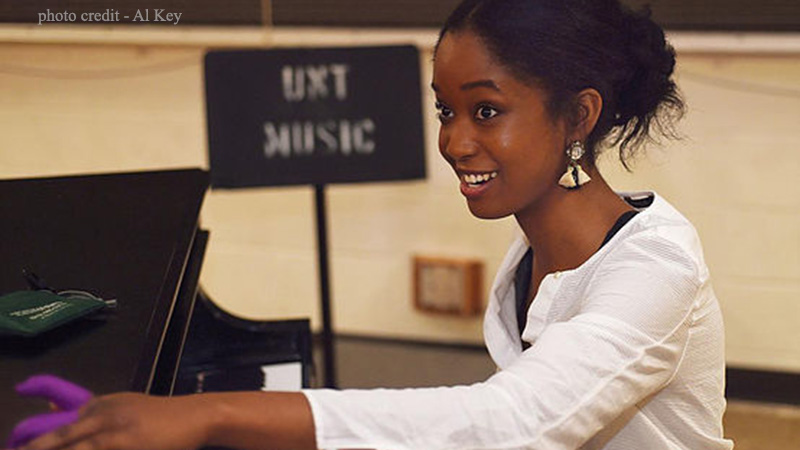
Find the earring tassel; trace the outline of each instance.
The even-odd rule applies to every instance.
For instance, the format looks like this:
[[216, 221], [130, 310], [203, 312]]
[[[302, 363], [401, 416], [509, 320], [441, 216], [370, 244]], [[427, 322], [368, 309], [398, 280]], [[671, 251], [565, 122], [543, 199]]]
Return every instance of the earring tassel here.
[[577, 179], [577, 186], [581, 186], [591, 181], [591, 179], [588, 174], [584, 171], [580, 165], [576, 165], [574, 171], [575, 178]]
[[559, 181], [559, 185], [568, 189], [575, 189], [591, 181], [590, 177], [582, 168], [579, 164], [570, 164], [565, 172], [561, 177]]
[[559, 181], [559, 185], [568, 189], [573, 189], [578, 186], [573, 175], [574, 168], [572, 166], [568, 166], [567, 170], [561, 177]]

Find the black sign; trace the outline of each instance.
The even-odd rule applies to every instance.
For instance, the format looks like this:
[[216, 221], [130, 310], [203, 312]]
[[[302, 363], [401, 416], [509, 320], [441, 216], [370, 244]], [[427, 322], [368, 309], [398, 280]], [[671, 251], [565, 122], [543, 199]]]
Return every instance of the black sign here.
[[411, 46], [325, 49], [290, 49], [247, 51], [216, 51], [207, 53], [205, 61], [210, 163], [213, 187], [238, 187], [399, 180], [425, 178], [425, 164], [422, 125], [419, 56], [417, 49]]

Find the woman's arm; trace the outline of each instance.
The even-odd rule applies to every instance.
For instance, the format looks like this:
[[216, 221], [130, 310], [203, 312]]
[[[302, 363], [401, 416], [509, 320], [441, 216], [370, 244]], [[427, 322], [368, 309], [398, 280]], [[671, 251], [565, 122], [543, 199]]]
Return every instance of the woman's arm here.
[[238, 393], [211, 393], [167, 398], [128, 393], [100, 397], [93, 400], [82, 409], [80, 418], [77, 422], [34, 440], [19, 450], [142, 450], [185, 450], [208, 446], [218, 446], [248, 450], [293, 450], [316, 449], [312, 415], [305, 397], [299, 393], [267, 392], [242, 392]]
[[561, 312], [539, 331], [531, 348], [486, 381], [469, 386], [404, 390], [341, 391], [306, 391], [314, 413], [317, 444], [323, 448], [363, 448], [367, 446], [398, 449], [467, 449], [520, 448], [576, 449], [607, 426], [665, 387], [676, 373], [688, 344], [699, 283], [696, 266], [689, 254], [667, 240], [655, 236], [640, 236], [629, 240], [606, 255], [601, 268], [582, 281], [560, 279], [582, 288], [564, 287], [566, 293], [553, 299], [553, 305], [544, 304], [549, 314], [562, 307]]

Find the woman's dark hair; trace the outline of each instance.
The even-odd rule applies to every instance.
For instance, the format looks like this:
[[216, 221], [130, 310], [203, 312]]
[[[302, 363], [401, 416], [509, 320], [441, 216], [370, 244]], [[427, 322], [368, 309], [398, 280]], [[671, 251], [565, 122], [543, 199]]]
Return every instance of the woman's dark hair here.
[[651, 133], [674, 138], [674, 123], [684, 113], [684, 104], [672, 78], [675, 61], [674, 49], [665, 41], [663, 30], [649, 18], [649, 11], [636, 13], [621, 5], [618, 0], [464, 0], [451, 14], [440, 32], [439, 43], [448, 32], [469, 31], [478, 36], [497, 60], [521, 79], [541, 87], [548, 93], [547, 107], [552, 117], [576, 117], [575, 99], [577, 93], [586, 88], [595, 88], [603, 98], [603, 109], [596, 125], [587, 139], [588, 157], [593, 164], [599, 144], [619, 145], [619, 157], [626, 168], [636, 150], [646, 141], [656, 140]]

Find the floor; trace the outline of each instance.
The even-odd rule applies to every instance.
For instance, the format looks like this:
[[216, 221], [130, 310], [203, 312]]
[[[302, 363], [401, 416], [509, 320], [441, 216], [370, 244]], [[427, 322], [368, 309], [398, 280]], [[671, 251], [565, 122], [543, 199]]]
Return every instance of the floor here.
[[[484, 379], [494, 372], [494, 366], [485, 351], [472, 347], [444, 346], [351, 337], [337, 337], [336, 345], [338, 386], [342, 388], [403, 387], [439, 386], [469, 384]], [[800, 450], [800, 406], [763, 404], [729, 399], [728, 409], [724, 421], [726, 436], [734, 440], [736, 450]]]
[[726, 435], [734, 440], [736, 450], [800, 450], [800, 407], [795, 406], [767, 404], [730, 400], [724, 421]]

